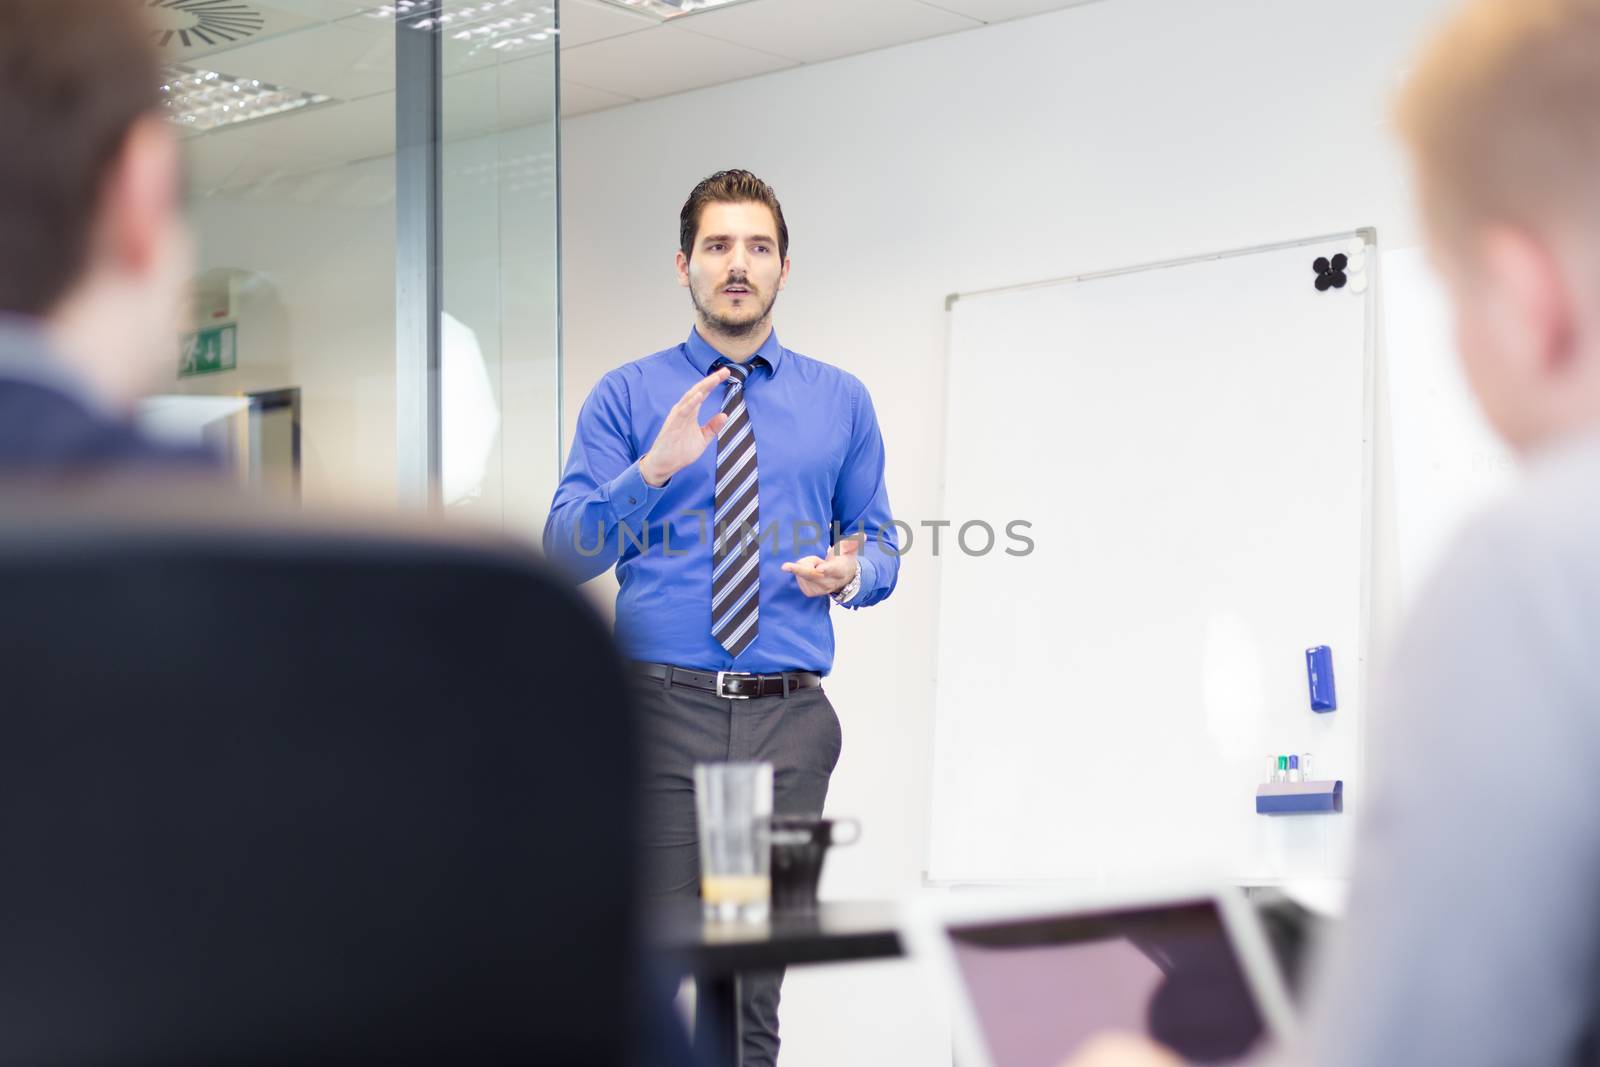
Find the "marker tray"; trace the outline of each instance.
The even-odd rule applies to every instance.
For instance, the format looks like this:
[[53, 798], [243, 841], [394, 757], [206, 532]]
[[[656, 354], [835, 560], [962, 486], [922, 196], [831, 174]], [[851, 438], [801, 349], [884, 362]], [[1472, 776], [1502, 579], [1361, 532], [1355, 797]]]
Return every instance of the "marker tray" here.
[[1315, 780], [1306, 782], [1266, 784], [1258, 786], [1256, 794], [1256, 812], [1267, 815], [1282, 815], [1338, 813], [1343, 811], [1343, 780]]

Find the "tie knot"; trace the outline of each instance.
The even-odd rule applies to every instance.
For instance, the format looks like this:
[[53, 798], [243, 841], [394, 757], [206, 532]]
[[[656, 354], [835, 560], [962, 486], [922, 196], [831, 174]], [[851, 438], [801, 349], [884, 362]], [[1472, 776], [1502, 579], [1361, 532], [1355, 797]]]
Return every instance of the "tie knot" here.
[[712, 370], [725, 366], [730, 372], [729, 382], [735, 382], [742, 383], [748, 377], [751, 367], [747, 364], [741, 364], [724, 357]]

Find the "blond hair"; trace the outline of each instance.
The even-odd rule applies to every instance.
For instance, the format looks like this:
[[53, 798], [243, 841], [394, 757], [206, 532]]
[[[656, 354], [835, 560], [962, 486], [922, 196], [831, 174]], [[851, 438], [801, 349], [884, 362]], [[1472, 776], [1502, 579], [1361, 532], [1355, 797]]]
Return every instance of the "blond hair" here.
[[1427, 216], [1445, 233], [1461, 233], [1485, 221], [1507, 222], [1546, 231], [1578, 225], [1600, 226], [1600, 0], [1469, 0], [1425, 48], [1396, 105], [1397, 121], [1412, 153], [1423, 192]]

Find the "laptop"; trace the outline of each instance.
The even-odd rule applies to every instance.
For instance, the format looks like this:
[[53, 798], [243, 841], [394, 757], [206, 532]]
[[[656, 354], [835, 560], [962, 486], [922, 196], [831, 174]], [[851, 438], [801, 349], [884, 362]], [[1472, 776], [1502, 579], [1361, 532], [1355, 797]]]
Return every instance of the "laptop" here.
[[1233, 889], [1177, 889], [1096, 899], [1058, 895], [1020, 897], [995, 891], [973, 891], [916, 900], [908, 909], [901, 933], [908, 952], [950, 997], [956, 1058], [963, 1067], [1060, 1067], [1091, 1038], [1107, 1031], [1142, 1034], [1193, 1064], [1231, 1064], [1292, 1035], [1293, 1017], [1286, 984], [1262, 928], [1242, 893]]

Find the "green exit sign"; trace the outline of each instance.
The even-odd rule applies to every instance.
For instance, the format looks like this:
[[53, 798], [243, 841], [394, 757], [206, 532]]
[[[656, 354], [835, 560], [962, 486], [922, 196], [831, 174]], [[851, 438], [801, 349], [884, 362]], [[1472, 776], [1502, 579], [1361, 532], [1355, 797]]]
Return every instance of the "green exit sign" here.
[[183, 341], [178, 377], [185, 378], [234, 370], [237, 366], [237, 325], [231, 324], [204, 329], [186, 336]]

